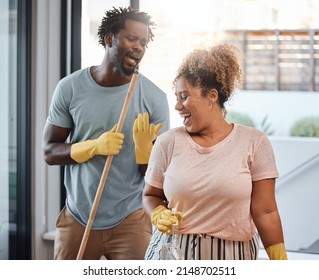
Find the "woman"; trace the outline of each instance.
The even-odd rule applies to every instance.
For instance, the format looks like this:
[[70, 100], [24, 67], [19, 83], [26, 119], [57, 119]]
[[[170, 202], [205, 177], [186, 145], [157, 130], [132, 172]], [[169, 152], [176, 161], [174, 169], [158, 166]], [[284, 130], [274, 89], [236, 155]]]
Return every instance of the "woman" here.
[[[278, 176], [273, 150], [267, 136], [257, 129], [227, 122], [225, 118], [225, 102], [232, 96], [242, 80], [242, 71], [239, 64], [237, 48], [226, 44], [219, 44], [207, 50], [196, 50], [189, 54], [180, 66], [174, 81], [177, 102], [175, 108], [183, 119], [183, 127], [173, 129], [159, 136], [153, 148], [145, 178], [146, 184], [143, 195], [143, 206], [155, 227], [145, 259], [160, 259], [161, 246], [170, 238], [172, 224], [179, 221], [180, 245], [184, 258], [193, 260], [206, 259], [258, 259], [258, 234], [270, 259], [287, 259], [281, 223], [275, 199], [275, 180]], [[173, 208], [179, 210], [175, 216], [171, 213]]]

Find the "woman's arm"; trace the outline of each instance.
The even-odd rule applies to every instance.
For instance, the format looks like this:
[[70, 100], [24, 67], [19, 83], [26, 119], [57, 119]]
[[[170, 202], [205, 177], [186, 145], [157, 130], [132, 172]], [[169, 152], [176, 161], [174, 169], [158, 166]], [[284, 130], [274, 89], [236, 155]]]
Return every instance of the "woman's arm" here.
[[178, 210], [174, 215], [171, 210], [167, 209], [167, 202], [163, 190], [154, 187], [146, 184], [143, 195], [143, 207], [145, 211], [150, 217], [152, 222], [158, 229], [160, 231], [167, 234], [172, 234], [172, 225], [178, 222], [180, 223], [182, 219], [182, 215]]
[[279, 255], [282, 256], [282, 260], [287, 258], [286, 253], [284, 246], [284, 240], [283, 233], [280, 216], [278, 210], [275, 198], [275, 179], [266, 179], [262, 180], [253, 182], [253, 185], [251, 199], [251, 214], [254, 222], [256, 226], [262, 242], [270, 258], [270, 259], [274, 259], [272, 253], [269, 254], [269, 248], [275, 248], [275, 259], [280, 258]]
[[167, 202], [164, 194], [163, 189], [156, 188], [146, 183], [143, 193], [143, 207], [146, 213], [150, 216], [153, 209], [160, 205], [162, 205], [165, 207], [167, 207]]

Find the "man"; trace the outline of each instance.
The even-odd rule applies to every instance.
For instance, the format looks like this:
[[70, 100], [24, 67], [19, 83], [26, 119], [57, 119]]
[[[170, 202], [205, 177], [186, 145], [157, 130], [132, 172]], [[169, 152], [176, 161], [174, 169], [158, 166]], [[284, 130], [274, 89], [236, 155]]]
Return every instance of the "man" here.
[[128, 8], [114, 8], [105, 14], [98, 31], [99, 41], [105, 48], [105, 55], [100, 65], [78, 70], [60, 81], [55, 90], [43, 135], [44, 160], [50, 165], [65, 165], [65, 184], [67, 192], [66, 204], [56, 222], [56, 233], [54, 259], [76, 259], [105, 163], [107, 156], [114, 156], [83, 256], [83, 259], [100, 259], [102, 255], [109, 259], [119, 260], [132, 259], [143, 259], [151, 234], [151, 224], [142, 207], [142, 194], [144, 183], [143, 167], [147, 164], [154, 140], [159, 132], [163, 132], [169, 129], [169, 109], [165, 93], [139, 72], [135, 88], [121, 133], [116, 133], [116, 127], [133, 73], [143, 56], [149, 42], [153, 40], [152, 28], [154, 24], [148, 14]]

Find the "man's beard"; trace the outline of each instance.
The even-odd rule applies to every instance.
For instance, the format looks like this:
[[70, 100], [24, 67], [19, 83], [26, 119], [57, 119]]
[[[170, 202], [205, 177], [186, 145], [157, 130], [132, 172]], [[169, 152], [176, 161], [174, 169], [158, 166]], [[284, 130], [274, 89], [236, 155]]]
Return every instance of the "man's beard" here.
[[123, 67], [123, 65], [121, 65], [118, 67], [117, 68], [122, 76], [131, 76], [133, 74], [136, 67], [137, 66], [128, 68], [127, 67]]
[[118, 60], [116, 55], [115, 55], [113, 60], [113, 64], [114, 66], [120, 74], [122, 76], [131, 76], [134, 72], [137, 66], [137, 64], [136, 63], [135, 67], [125, 67], [124, 64], [124, 57], [122, 60]]

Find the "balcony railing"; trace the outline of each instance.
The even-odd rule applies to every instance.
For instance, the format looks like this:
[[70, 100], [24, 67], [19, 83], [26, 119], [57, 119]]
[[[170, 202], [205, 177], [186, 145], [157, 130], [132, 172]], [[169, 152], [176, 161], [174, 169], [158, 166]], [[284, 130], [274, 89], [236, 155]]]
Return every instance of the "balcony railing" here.
[[242, 65], [245, 72], [245, 76], [244, 89], [250, 90], [303, 91], [319, 91], [319, 30], [231, 30], [222, 32], [223, 41], [235, 44], [244, 54]]

